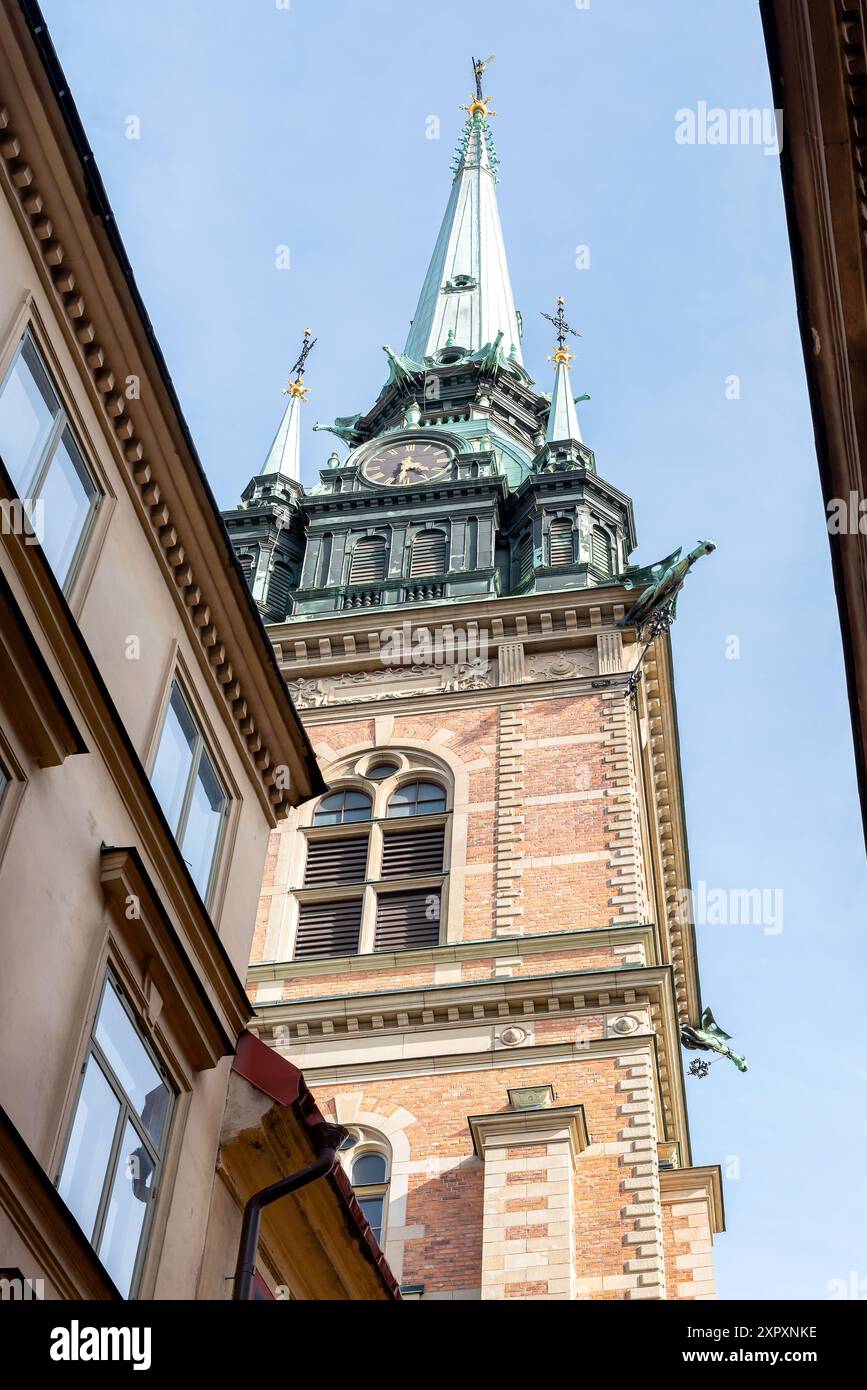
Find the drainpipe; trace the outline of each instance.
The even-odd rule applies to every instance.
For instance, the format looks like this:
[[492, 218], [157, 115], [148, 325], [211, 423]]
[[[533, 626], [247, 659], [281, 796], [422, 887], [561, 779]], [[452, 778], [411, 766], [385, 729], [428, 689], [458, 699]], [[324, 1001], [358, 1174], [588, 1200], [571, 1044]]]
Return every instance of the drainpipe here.
[[315, 1162], [252, 1195], [245, 1205], [243, 1216], [239, 1249], [234, 1280], [233, 1301], [247, 1301], [251, 1299], [257, 1259], [262, 1212], [266, 1206], [328, 1175], [335, 1166], [338, 1152], [350, 1137], [342, 1126], [322, 1122], [311, 1127], [310, 1132], [317, 1158]]

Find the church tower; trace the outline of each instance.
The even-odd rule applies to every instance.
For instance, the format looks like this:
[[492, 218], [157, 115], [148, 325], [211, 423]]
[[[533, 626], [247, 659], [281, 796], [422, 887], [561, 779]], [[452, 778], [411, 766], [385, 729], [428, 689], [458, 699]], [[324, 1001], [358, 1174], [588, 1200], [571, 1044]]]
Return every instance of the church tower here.
[[723, 1226], [719, 1168], [692, 1166], [681, 1031], [702, 1032], [689, 879], [669, 629], [678, 589], [696, 553], [640, 571], [628, 566], [636, 541], [632, 501], [602, 476], [580, 432], [563, 300], [555, 307], [550, 364], [534, 364], [539, 390], [526, 365], [496, 197], [498, 160], [478, 62], [448, 203], [404, 348], [386, 347], [387, 380], [372, 407], [325, 426], [341, 443], [308, 491], [299, 484], [307, 333], [284, 419], [267, 459], [226, 522], [330, 789], [320, 801], [297, 808], [272, 836], [249, 979], [259, 1035], [302, 1069], [324, 1109], [357, 1139], [342, 1161], [406, 1297], [430, 1299], [701, 1299], [715, 1296], [711, 1243]]

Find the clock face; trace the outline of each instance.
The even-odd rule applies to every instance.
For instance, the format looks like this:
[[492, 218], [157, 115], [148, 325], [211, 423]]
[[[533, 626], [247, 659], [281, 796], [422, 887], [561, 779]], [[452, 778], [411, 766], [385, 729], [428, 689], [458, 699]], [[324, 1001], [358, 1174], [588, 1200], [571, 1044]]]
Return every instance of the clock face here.
[[398, 441], [382, 447], [366, 459], [362, 471], [370, 481], [383, 485], [408, 486], [429, 480], [443, 471], [450, 461], [451, 455], [448, 449], [442, 445], [427, 441]]

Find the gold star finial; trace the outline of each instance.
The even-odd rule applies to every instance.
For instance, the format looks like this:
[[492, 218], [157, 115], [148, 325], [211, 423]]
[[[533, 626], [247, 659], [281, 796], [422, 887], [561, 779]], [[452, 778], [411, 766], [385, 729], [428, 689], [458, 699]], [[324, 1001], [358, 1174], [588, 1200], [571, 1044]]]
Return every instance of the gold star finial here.
[[575, 354], [571, 352], [564, 346], [560, 346], [555, 351], [547, 360], [553, 363], [569, 366], [575, 358]]

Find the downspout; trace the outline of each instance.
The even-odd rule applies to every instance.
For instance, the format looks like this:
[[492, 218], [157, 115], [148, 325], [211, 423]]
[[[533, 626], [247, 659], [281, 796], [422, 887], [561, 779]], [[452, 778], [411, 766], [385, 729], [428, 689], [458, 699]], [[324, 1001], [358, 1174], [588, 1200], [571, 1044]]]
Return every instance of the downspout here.
[[339, 1150], [350, 1136], [342, 1126], [322, 1122], [311, 1127], [310, 1133], [317, 1156], [316, 1161], [252, 1195], [245, 1204], [234, 1281], [233, 1301], [249, 1301], [252, 1296], [263, 1208], [276, 1201], [328, 1175], [334, 1168]]

